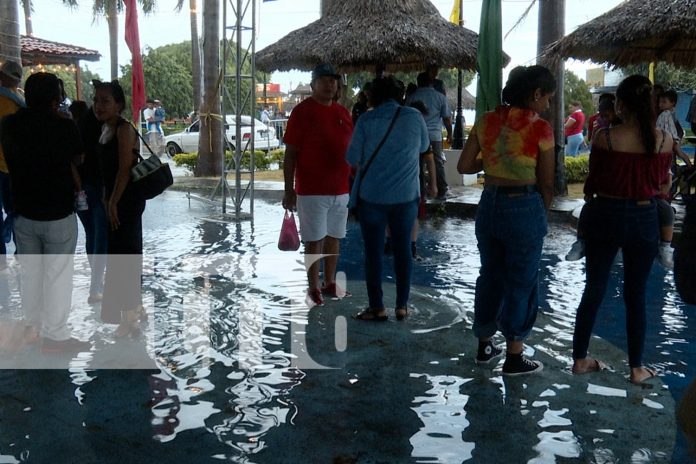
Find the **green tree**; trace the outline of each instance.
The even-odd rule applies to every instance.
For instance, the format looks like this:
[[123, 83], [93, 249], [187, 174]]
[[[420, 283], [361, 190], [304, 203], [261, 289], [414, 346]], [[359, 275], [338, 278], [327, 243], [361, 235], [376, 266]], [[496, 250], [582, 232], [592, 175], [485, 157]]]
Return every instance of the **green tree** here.
[[[176, 53], [179, 48], [186, 48], [184, 43], [176, 47], [167, 46], [148, 50], [143, 57], [143, 67], [147, 97], [161, 100], [167, 112], [168, 117], [185, 117], [193, 108], [190, 70], [186, 69], [186, 63], [190, 64], [190, 57], [186, 60], [185, 56]], [[130, 64], [122, 67], [122, 84], [127, 97], [129, 107], [132, 84], [132, 69]]]
[[[91, 106], [94, 94], [94, 89], [92, 83], [91, 83], [93, 79], [102, 80], [98, 74], [94, 73], [86, 67], [81, 67], [80, 76], [80, 80], [82, 93], [81, 98]], [[72, 101], [76, 100], [77, 96], [75, 77], [75, 73], [71, 71], [57, 70], [49, 69], [49, 71], [55, 74], [63, 81], [66, 94]]]
[[[349, 74], [347, 77], [347, 87], [353, 91], [361, 88], [368, 82], [374, 79], [375, 76], [373, 72], [363, 71], [364, 72]], [[456, 69], [443, 69], [438, 73], [438, 78], [442, 80], [446, 89], [450, 92], [456, 92], [458, 78]], [[398, 72], [394, 74], [395, 78], [401, 80], [406, 86], [410, 83], [416, 83], [416, 78], [420, 71], [416, 72]], [[467, 87], [473, 80], [475, 76], [475, 72], [471, 71], [464, 71], [462, 74], [462, 86]], [[355, 97], [355, 93], [351, 96]]]
[[579, 101], [582, 107], [583, 113], [587, 116], [595, 113], [594, 105], [592, 99], [592, 95], [589, 90], [587, 83], [571, 71], [565, 69], [564, 78], [564, 96], [563, 94], [565, 109], [567, 110], [570, 103], [574, 101]]
[[[667, 89], [671, 88], [680, 91], [686, 91], [696, 89], [696, 75], [693, 71], [680, 68], [662, 62], [656, 64], [654, 72], [655, 82], [663, 86]], [[648, 71], [649, 66], [646, 62], [645, 64], [632, 65], [621, 68], [622, 73], [626, 76], [637, 74], [646, 76], [650, 75]]]

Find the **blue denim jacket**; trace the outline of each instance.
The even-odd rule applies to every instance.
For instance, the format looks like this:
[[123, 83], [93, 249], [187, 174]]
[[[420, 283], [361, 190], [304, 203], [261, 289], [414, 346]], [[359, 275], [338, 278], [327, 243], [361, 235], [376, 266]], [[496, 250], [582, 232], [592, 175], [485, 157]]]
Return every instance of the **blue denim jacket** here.
[[[373, 203], [384, 204], [393, 204], [411, 201], [419, 198], [419, 155], [428, 149], [430, 142], [425, 121], [418, 110], [408, 107], [403, 107], [387, 139], [370, 166], [364, 180], [361, 180], [359, 171], [355, 183], [361, 182], [360, 191], [360, 198]], [[361, 115], [354, 130], [346, 155], [347, 162], [353, 166], [365, 164], [385, 134], [398, 107], [398, 102], [389, 100], [376, 108]]]

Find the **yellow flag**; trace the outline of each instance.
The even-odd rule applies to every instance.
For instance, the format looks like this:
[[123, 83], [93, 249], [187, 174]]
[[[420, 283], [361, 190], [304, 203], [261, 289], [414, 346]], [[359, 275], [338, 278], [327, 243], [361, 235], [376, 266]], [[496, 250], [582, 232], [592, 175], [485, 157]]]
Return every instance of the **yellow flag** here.
[[459, 25], [460, 0], [454, 0], [454, 4], [451, 13], [449, 20], [450, 22], [454, 24]]

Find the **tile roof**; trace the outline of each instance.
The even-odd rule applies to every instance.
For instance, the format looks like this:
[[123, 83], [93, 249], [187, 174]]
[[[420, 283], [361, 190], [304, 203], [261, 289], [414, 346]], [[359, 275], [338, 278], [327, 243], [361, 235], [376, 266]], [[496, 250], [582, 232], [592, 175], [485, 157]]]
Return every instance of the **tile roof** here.
[[21, 51], [23, 66], [30, 66], [38, 64], [73, 64], [80, 60], [93, 61], [97, 61], [101, 58], [100, 52], [73, 45], [22, 35], [20, 39], [21, 43]]

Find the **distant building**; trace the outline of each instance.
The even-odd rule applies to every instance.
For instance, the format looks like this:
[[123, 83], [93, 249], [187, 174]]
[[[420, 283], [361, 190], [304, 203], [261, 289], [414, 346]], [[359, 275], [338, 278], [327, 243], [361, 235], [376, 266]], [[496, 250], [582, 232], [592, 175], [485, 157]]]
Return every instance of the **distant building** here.
[[284, 105], [287, 95], [280, 90], [280, 84], [270, 83], [262, 84], [264, 83], [256, 83], [256, 106], [260, 108], [267, 105], [271, 107], [274, 112], [281, 112], [285, 110]]

